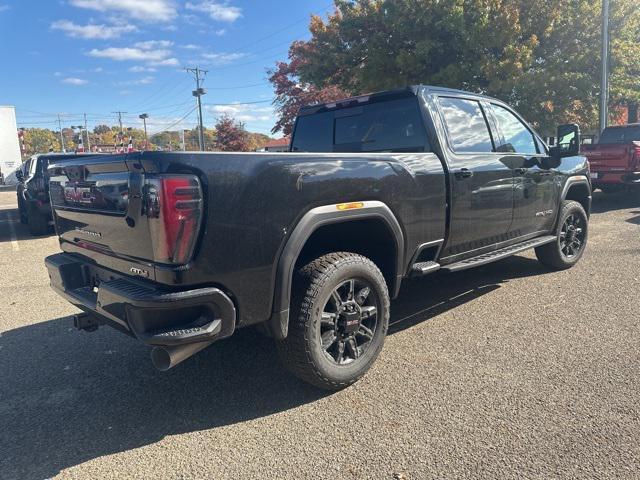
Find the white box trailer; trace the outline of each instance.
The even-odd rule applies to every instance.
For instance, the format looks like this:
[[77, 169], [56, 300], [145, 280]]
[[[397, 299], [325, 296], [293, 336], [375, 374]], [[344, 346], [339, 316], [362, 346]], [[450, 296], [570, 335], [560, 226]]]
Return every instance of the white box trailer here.
[[21, 164], [21, 154], [17, 130], [17, 126], [14, 106], [0, 106], [0, 171], [4, 178], [5, 182], [10, 184], [16, 181], [14, 172]]

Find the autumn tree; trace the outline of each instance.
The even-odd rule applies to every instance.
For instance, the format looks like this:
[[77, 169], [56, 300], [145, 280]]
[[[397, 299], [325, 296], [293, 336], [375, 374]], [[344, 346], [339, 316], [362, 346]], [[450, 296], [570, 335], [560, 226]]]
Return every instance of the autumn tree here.
[[275, 95], [274, 103], [279, 117], [272, 131], [274, 134], [281, 131], [285, 135], [291, 135], [295, 118], [300, 108], [306, 105], [331, 101], [347, 97], [346, 91], [334, 85], [317, 86], [312, 83], [301, 80], [300, 75], [301, 65], [307, 61], [304, 54], [306, 42], [294, 42], [290, 48], [289, 53], [290, 63], [278, 62], [274, 70], [269, 71], [269, 81], [274, 85]]
[[50, 129], [34, 128], [28, 128], [24, 130], [24, 135], [25, 153], [29, 155], [40, 153], [45, 153], [51, 150], [56, 151], [60, 151], [61, 149], [59, 138]]
[[217, 119], [217, 122], [215, 126], [216, 134], [215, 149], [222, 151], [249, 151], [248, 133], [245, 128], [244, 123], [236, 121], [234, 118], [229, 115], [225, 115]]
[[[545, 132], [552, 132], [557, 124], [573, 120], [587, 129], [596, 127], [599, 90], [600, 0], [335, 0], [335, 11], [326, 21], [314, 15], [310, 24], [311, 40], [292, 43], [288, 63], [278, 63], [270, 78], [276, 93], [276, 104], [280, 118], [274, 131], [290, 128], [292, 118], [300, 105], [323, 98], [314, 92], [341, 91], [340, 97], [420, 83], [461, 88], [498, 97], [515, 106], [521, 113]], [[640, 101], [640, 63], [640, 9], [636, 8], [636, 0], [619, 0], [612, 2], [611, 21], [612, 81], [611, 96], [612, 104]]]

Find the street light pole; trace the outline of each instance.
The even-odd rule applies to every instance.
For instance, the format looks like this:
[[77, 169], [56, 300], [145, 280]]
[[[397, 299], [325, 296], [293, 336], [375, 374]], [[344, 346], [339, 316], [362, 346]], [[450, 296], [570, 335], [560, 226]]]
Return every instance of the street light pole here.
[[609, 82], [609, 0], [602, 0], [602, 20], [601, 59], [601, 74], [600, 97], [599, 125], [600, 129], [600, 133], [607, 127], [608, 119]]
[[149, 116], [148, 114], [144, 113], [140, 115], [139, 114], [139, 118], [143, 120], [144, 127], [145, 141], [145, 150], [148, 150], [148, 144], [147, 131], [146, 120]]

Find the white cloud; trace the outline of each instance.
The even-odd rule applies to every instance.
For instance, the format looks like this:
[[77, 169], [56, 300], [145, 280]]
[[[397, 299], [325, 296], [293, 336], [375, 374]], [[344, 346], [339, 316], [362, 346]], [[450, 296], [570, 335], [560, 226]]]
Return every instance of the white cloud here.
[[11, 9], [11, 6], [7, 4], [0, 4], [0, 12], [2, 12], [7, 11]]
[[220, 65], [227, 64], [242, 58], [247, 55], [243, 53], [203, 53], [201, 56], [203, 61], [206, 61], [214, 65]]
[[65, 84], [77, 86], [85, 85], [89, 83], [88, 80], [75, 77], [67, 77], [60, 81]]
[[69, 0], [70, 4], [77, 7], [94, 10], [102, 12], [113, 12], [124, 13], [129, 17], [149, 22], [160, 21], [166, 22], [175, 17], [177, 13], [174, 0]]
[[157, 70], [158, 69], [152, 67], [138, 66], [133, 66], [128, 69], [129, 72], [137, 73], [148, 72], [156, 72]]
[[89, 56], [101, 58], [108, 58], [115, 61], [134, 61], [157, 62], [161, 62], [167, 59], [171, 54], [171, 50], [163, 49], [153, 50], [131, 47], [110, 47], [102, 49], [93, 49], [88, 52]]
[[167, 48], [172, 46], [173, 42], [165, 40], [149, 40], [151, 41], [137, 42], [133, 46], [144, 50], [148, 50], [160, 48]]
[[231, 105], [218, 105], [208, 106], [207, 109], [213, 114], [217, 116], [228, 115], [239, 121], [246, 122], [265, 122], [274, 120], [275, 116], [272, 108], [268, 107], [256, 107], [255, 105], [238, 103]]
[[228, 3], [221, 3], [210, 0], [206, 0], [197, 3], [187, 2], [185, 6], [188, 10], [192, 10], [207, 13], [213, 20], [232, 23], [242, 16], [242, 12], [241, 8], [229, 5]]
[[91, 24], [83, 25], [76, 24], [68, 20], [60, 20], [52, 23], [51, 28], [54, 30], [59, 30], [64, 32], [69, 36], [74, 38], [95, 39], [111, 39], [120, 37], [123, 33], [128, 33], [138, 30], [135, 26], [130, 24], [120, 25]]
[[153, 83], [155, 79], [155, 77], [151, 76], [147, 76], [134, 80], [116, 82], [115, 85], [120, 86], [147, 85]]
[[161, 67], [166, 66], [177, 66], [181, 65], [177, 58], [169, 58], [157, 61], [153, 61], [149, 62], [149, 65]]
[[193, 44], [185, 44], [187, 45], [182, 45], [181, 48], [189, 50], [198, 50], [203, 47]]
[[217, 36], [224, 36], [227, 32], [227, 30], [225, 29], [219, 29], [212, 32]]

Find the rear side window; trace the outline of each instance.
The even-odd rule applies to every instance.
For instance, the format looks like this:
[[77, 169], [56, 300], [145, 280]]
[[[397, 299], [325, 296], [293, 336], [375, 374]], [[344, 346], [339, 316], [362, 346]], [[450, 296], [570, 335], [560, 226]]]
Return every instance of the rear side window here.
[[598, 143], [601, 144], [622, 144], [636, 141], [640, 141], [640, 126], [629, 126], [627, 127], [623, 127], [605, 128]]
[[509, 152], [527, 154], [534, 154], [538, 153], [535, 140], [531, 132], [512, 112], [499, 105], [491, 104], [491, 108], [497, 122], [501, 137], [496, 143], [496, 151], [501, 152]]
[[440, 97], [439, 102], [444, 118], [446, 129], [453, 149], [456, 153], [485, 152], [493, 152], [493, 146], [487, 123], [478, 101], [456, 98], [444, 97]]
[[387, 101], [299, 117], [296, 126], [293, 142], [293, 151], [320, 152], [421, 152], [430, 150], [418, 103], [418, 98], [413, 98]]

